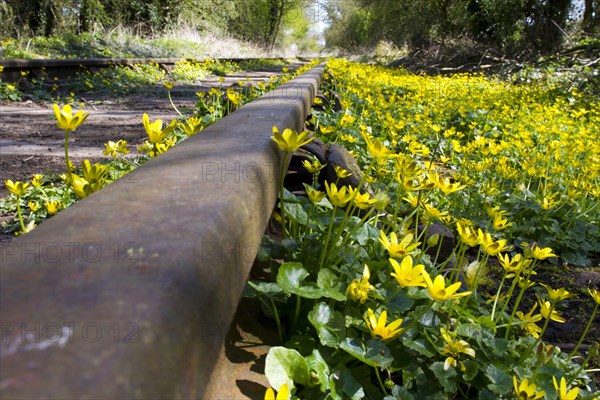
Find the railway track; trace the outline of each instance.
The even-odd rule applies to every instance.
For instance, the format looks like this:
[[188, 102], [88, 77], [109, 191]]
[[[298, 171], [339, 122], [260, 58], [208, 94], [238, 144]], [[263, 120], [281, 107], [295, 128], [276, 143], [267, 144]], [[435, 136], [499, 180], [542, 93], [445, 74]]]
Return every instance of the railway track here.
[[[168, 73], [179, 63], [185, 62], [190, 63], [203, 63], [216, 59], [205, 58], [201, 59], [189, 58], [105, 58], [101, 59], [18, 59], [0, 60], [0, 80], [5, 82], [18, 83], [27, 91], [31, 87], [28, 76], [40, 79], [44, 77], [64, 79], [82, 72], [96, 73], [103, 69], [117, 67], [130, 67], [134, 65], [155, 64]], [[261, 59], [255, 58], [223, 58], [215, 60], [222, 62], [237, 63], [264, 60], [285, 62], [286, 60], [282, 58]]]

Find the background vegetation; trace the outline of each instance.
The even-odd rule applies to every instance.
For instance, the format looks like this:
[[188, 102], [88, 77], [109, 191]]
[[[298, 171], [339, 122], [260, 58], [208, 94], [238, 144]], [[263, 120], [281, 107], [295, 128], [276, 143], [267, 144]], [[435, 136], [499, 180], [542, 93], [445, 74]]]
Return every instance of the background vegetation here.
[[0, 20], [4, 21], [0, 29], [0, 37], [21, 40], [26, 40], [35, 37], [66, 37], [91, 33], [125, 30], [138, 36], [147, 37], [163, 36], [184, 26], [191, 31], [220, 36], [228, 36], [272, 49], [276, 44], [289, 45], [295, 44], [299, 50], [314, 51], [318, 48], [314, 37], [308, 34], [309, 21], [304, 11], [310, 2], [306, 0], [27, 0], [0, 0]]
[[374, 46], [378, 41], [388, 41], [399, 47], [420, 48], [433, 44], [444, 43], [453, 39], [464, 39], [512, 54], [527, 52], [551, 52], [557, 50], [565, 40], [569, 40], [574, 29], [586, 35], [598, 34], [600, 25], [600, 2], [593, 0], [580, 1], [572, 0], [359, 0], [334, 0], [321, 3], [332, 23], [326, 33], [327, 44], [347, 50], [355, 50]]

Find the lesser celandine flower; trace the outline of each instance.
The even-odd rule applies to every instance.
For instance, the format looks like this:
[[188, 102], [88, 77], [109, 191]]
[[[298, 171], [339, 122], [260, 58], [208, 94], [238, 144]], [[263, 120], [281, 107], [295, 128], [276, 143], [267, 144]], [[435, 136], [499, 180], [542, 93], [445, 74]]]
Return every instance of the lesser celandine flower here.
[[541, 299], [537, 299], [540, 306], [540, 312], [544, 319], [548, 319], [549, 318], [554, 321], [561, 323], [563, 323], [567, 321], [562, 317], [560, 315], [557, 311], [553, 309], [552, 303], [548, 302], [550, 301], [545, 301]]
[[285, 129], [283, 133], [280, 133], [278, 129], [274, 125], [272, 140], [276, 142], [279, 149], [286, 152], [290, 153], [294, 152], [306, 144], [315, 139], [313, 138], [308, 138], [309, 132], [305, 131], [299, 133], [291, 129]]
[[159, 119], [151, 123], [148, 114], [144, 112], [143, 116], [142, 121], [148, 136], [148, 141], [152, 144], [157, 144], [161, 142], [168, 136], [172, 133], [175, 128], [177, 124], [176, 120], [172, 120], [170, 124], [164, 129], [162, 128], [163, 124], [163, 121]]
[[528, 258], [534, 258], [538, 260], [542, 260], [553, 257], [558, 257], [552, 253], [552, 249], [548, 247], [544, 248], [540, 248], [536, 243], [529, 244], [525, 242], [523, 242], [525, 256]]
[[55, 214], [59, 211], [62, 206], [62, 204], [58, 201], [46, 201], [44, 204], [48, 214], [53, 215]]
[[23, 196], [29, 187], [30, 185], [29, 183], [19, 182], [21, 181], [14, 182], [11, 180], [8, 180], [4, 181], [5, 186], [9, 191], [10, 192], [18, 196]]
[[516, 316], [522, 321], [523, 321], [522, 328], [536, 339], [539, 338], [541, 331], [542, 333], [542, 328], [535, 323], [542, 319], [542, 315], [540, 314], [533, 315], [538, 306], [535, 302], [533, 306], [527, 314], [523, 314], [523, 312], [519, 311], [516, 312]]
[[434, 281], [432, 281], [428, 273], [424, 270], [423, 275], [428, 291], [429, 295], [437, 302], [456, 299], [469, 295], [473, 292], [469, 291], [454, 294], [460, 288], [461, 284], [459, 281], [447, 287], [446, 288], [445, 280], [444, 276], [440, 275], [435, 277]]
[[441, 354], [448, 356], [444, 363], [444, 370], [448, 370], [451, 366], [455, 368], [459, 365], [464, 372], [465, 368], [464, 365], [458, 360], [462, 353], [473, 358], [474, 358], [476, 354], [475, 350], [470, 347], [469, 343], [463, 340], [455, 340], [456, 334], [448, 331], [444, 327], [440, 328], [440, 332], [446, 344]]
[[185, 134], [189, 137], [194, 135], [201, 131], [204, 128], [202, 124], [202, 120], [199, 118], [195, 117], [191, 117], [182, 122], [179, 123], [179, 125], [182, 129]]
[[371, 332], [373, 336], [378, 337], [383, 340], [391, 339], [399, 334], [403, 330], [399, 329], [404, 319], [398, 319], [392, 322], [388, 325], [386, 325], [387, 321], [387, 311], [384, 310], [381, 314], [377, 320], [372, 310], [369, 308], [367, 311], [368, 316], [365, 319], [367, 325]]
[[548, 293], [548, 296], [551, 300], [556, 302], [564, 300], [575, 296], [575, 295], [569, 292], [564, 288], [556, 289], [552, 289], [549, 285], [543, 284], [542, 285], [547, 289]]
[[275, 398], [275, 394], [272, 388], [268, 388], [265, 394], [264, 400], [288, 400], [289, 398], [289, 389], [287, 383], [280, 386], [277, 396]]
[[589, 293], [592, 297], [596, 304], [600, 305], [600, 291], [599, 291], [595, 289], [588, 288], [588, 291]]
[[390, 257], [401, 258], [411, 254], [414, 254], [421, 242], [412, 243], [414, 237], [412, 233], [410, 233], [403, 237], [402, 240], [398, 241], [398, 238], [395, 232], [391, 232], [389, 238], [384, 231], [380, 230], [380, 234], [379, 241], [388, 252]]
[[368, 298], [369, 292], [374, 290], [374, 288], [369, 282], [370, 277], [370, 273], [369, 269], [367, 265], [365, 265], [363, 270], [362, 279], [355, 279], [351, 282], [346, 291], [346, 295], [350, 296], [354, 300], [358, 301], [362, 304], [364, 304]]
[[352, 204], [357, 208], [363, 210], [365, 210], [375, 203], [376, 200], [371, 198], [371, 197], [368, 192], [362, 193], [361, 193], [356, 189], [355, 189], [357, 192], [352, 199]]
[[506, 219], [501, 216], [503, 215], [495, 215], [492, 222], [495, 230], [498, 231], [505, 229], [511, 226], [513, 224]]
[[40, 206], [38, 202], [34, 201], [29, 201], [28, 204], [28, 206], [32, 212], [36, 212], [39, 208]]
[[526, 269], [531, 263], [531, 261], [523, 258], [522, 254], [517, 254], [511, 258], [508, 254], [498, 254], [497, 257], [500, 264], [507, 273], [507, 277], [513, 277], [518, 271]]
[[369, 134], [361, 131], [361, 134], [366, 143], [368, 153], [373, 157], [377, 159], [385, 159], [399, 156], [392, 151], [387, 148], [380, 142], [376, 140], [375, 141], [371, 140]]
[[81, 110], [74, 115], [71, 107], [68, 103], [61, 110], [57, 104], [54, 104], [53, 106], [58, 128], [69, 131], [73, 131], [85, 121], [90, 113], [84, 112]]
[[319, 160], [313, 160], [315, 161], [311, 162], [308, 160], [303, 160], [302, 164], [306, 169], [308, 172], [314, 174], [319, 172], [325, 165], [321, 164]]
[[351, 176], [353, 174], [342, 167], [336, 164], [334, 164], [334, 170], [338, 178], [343, 179]]
[[384, 192], [377, 192], [373, 198], [374, 202], [372, 206], [378, 210], [384, 210], [390, 201], [390, 197]]
[[537, 392], [537, 386], [533, 383], [530, 384], [527, 378], [523, 379], [523, 381], [519, 384], [516, 376], [513, 376], [513, 382], [516, 395], [519, 400], [535, 400], [540, 399], [545, 396], [545, 391]]
[[326, 180], [325, 185], [327, 194], [331, 204], [336, 207], [342, 207], [346, 206], [348, 202], [352, 200], [353, 193], [349, 192], [347, 185], [342, 187], [338, 191], [338, 189], [335, 183], [329, 184]]
[[471, 247], [473, 247], [480, 244], [481, 242], [480, 236], [469, 226], [462, 221], [458, 221], [456, 224], [458, 233], [460, 238], [462, 242]]
[[577, 398], [580, 388], [576, 387], [570, 390], [568, 390], [566, 381], [564, 377], [565, 376], [561, 377], [560, 384], [559, 384], [553, 375], [553, 384], [556, 390], [559, 400], [574, 400]]
[[481, 246], [485, 253], [491, 256], [495, 256], [504, 251], [510, 250], [511, 246], [506, 246], [507, 240], [505, 239], [501, 239], [494, 241], [490, 233], [485, 232], [480, 235]]
[[401, 263], [398, 263], [394, 258], [388, 258], [394, 270], [394, 272], [390, 275], [395, 278], [401, 288], [410, 287], [426, 287], [426, 285], [423, 277], [424, 265], [420, 264], [413, 266], [413, 262], [412, 257], [409, 255], [404, 257]]
[[447, 195], [461, 190], [465, 188], [467, 186], [465, 185], [464, 185], [459, 182], [450, 182], [450, 178], [446, 178], [444, 179], [439, 181], [438, 186], [441, 191], [445, 194]]
[[34, 174], [31, 183], [34, 187], [39, 187], [43, 184], [42, 183], [41, 181], [44, 176], [43, 174]]
[[306, 184], [303, 184], [305, 188], [307, 195], [309, 199], [312, 203], [317, 203], [321, 201], [325, 196], [325, 193], [321, 191], [317, 190], [310, 186]]

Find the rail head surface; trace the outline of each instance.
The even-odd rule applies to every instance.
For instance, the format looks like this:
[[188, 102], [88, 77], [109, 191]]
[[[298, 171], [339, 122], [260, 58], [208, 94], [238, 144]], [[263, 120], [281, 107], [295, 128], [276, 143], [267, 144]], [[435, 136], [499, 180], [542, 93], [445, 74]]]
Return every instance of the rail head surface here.
[[0, 247], [0, 323], [1, 327], [0, 360], [0, 397], [15, 399], [59, 398], [64, 399], [160, 399], [201, 398], [240, 297], [276, 199], [282, 155], [272, 140], [272, 126], [302, 130], [324, 71], [321, 65], [257, 99], [114, 183], [56, 215], [28, 234]]

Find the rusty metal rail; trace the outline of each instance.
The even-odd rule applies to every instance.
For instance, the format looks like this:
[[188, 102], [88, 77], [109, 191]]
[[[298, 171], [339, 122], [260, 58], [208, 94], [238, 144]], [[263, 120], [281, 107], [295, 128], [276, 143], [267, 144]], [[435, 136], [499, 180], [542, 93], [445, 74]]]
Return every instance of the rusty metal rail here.
[[119, 399], [147, 398], [160, 399], [202, 398], [239, 300], [275, 202], [283, 156], [271, 138], [273, 126], [299, 130], [303, 128], [323, 73], [323, 66], [319, 66], [257, 99], [112, 184], [75, 204], [42, 224], [30, 233], [0, 247], [0, 392], [2, 398]]
[[[157, 64], [163, 69], [168, 72], [179, 62], [185, 62], [200, 63], [215, 59], [207, 58], [198, 59], [190, 58], [102, 58], [100, 59], [16, 59], [0, 60], [0, 67], [4, 67], [0, 74], [0, 80], [13, 83], [23, 82], [23, 77], [22, 72], [26, 72], [39, 79], [44, 75], [50, 78], [67, 78], [77, 73], [88, 72], [95, 73], [102, 69], [118, 66], [131, 66], [141, 64]], [[243, 61], [266, 60], [265, 58], [218, 58], [217, 61], [238, 63]], [[286, 59], [280, 58], [271, 58], [267, 60], [279, 60], [283, 61]]]

